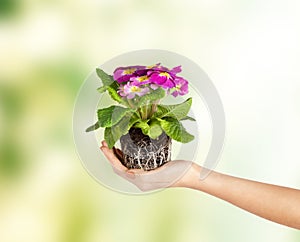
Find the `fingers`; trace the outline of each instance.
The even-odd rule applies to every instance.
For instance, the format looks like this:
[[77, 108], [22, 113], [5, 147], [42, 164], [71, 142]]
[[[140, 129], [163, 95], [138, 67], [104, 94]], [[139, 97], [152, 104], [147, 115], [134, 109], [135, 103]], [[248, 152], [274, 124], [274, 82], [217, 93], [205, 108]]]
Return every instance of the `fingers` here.
[[[129, 170], [120, 162], [120, 158], [121, 160], [123, 155], [122, 151], [113, 147], [114, 150], [108, 148], [106, 141], [101, 141], [102, 145], [100, 148], [102, 152], [103, 152], [105, 156], [110, 162], [113, 168], [114, 172], [123, 177], [126, 179], [134, 179], [135, 177], [135, 175], [138, 171], [138, 169], [135, 169]], [[117, 155], [118, 157], [115, 156]]]
[[107, 142], [104, 140], [101, 142], [102, 146], [107, 147], [108, 147]]
[[105, 156], [110, 162], [115, 173], [137, 186], [141, 191], [146, 191], [169, 187], [183, 186], [185, 178], [187, 173], [190, 169], [192, 162], [184, 160], [171, 161], [158, 168], [154, 170], [149, 171], [145, 171], [142, 169], [129, 169], [123, 165], [120, 161], [121, 158], [123, 158], [123, 153], [118, 149], [114, 148], [110, 149], [105, 141], [102, 141], [102, 145], [100, 148]]
[[114, 155], [113, 150], [109, 149], [106, 142], [104, 141], [102, 141], [102, 146], [100, 148], [103, 153], [108, 160], [109, 160], [113, 167], [121, 171], [127, 171], [127, 168], [122, 165], [118, 158]]

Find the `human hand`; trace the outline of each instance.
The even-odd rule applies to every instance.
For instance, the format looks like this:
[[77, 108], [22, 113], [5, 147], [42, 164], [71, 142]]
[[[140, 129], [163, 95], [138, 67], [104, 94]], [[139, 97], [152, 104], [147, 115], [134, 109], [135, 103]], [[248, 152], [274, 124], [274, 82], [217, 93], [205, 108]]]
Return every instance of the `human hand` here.
[[171, 187], [178, 187], [185, 186], [186, 180], [189, 174], [188, 174], [194, 162], [183, 160], [170, 161], [158, 168], [154, 170], [149, 171], [145, 171], [141, 169], [129, 169], [124, 166], [117, 157], [122, 158], [122, 153], [119, 149], [113, 148], [114, 149], [109, 149], [106, 142], [102, 140], [102, 145], [100, 148], [101, 150], [109, 161], [110, 162], [115, 173], [137, 186], [141, 191], [148, 191], [162, 188]]

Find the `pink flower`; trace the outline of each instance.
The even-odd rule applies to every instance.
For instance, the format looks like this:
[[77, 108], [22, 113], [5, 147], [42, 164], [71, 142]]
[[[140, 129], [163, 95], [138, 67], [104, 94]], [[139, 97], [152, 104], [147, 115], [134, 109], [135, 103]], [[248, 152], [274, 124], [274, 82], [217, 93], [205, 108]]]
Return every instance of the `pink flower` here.
[[185, 95], [188, 91], [188, 82], [182, 78], [177, 76], [178, 73], [181, 72], [181, 66], [177, 66], [171, 69], [166, 68], [159, 63], [149, 66], [142, 66], [138, 65], [134, 66], [120, 67], [115, 70], [113, 76], [116, 81], [121, 84], [118, 92], [121, 96], [126, 97], [130, 99], [137, 95], [141, 96], [150, 91], [155, 90], [159, 87], [164, 88], [169, 95], [170, 93], [175, 97], [179, 95]]
[[136, 95], [141, 96], [145, 95], [145, 94], [149, 93], [150, 90], [149, 87], [143, 87], [136, 85], [131, 82], [128, 82], [128, 83], [119, 87], [118, 94], [123, 97], [126, 97], [127, 99], [131, 99], [135, 97]]
[[145, 69], [145, 66], [128, 66], [126, 67], [120, 67], [115, 70], [113, 76], [114, 80], [115, 80], [119, 83], [126, 82], [130, 80], [130, 78], [134, 76], [136, 71], [139, 70]]
[[146, 75], [142, 75], [144, 76], [138, 76], [132, 77], [131, 76], [130, 81], [132, 81], [132, 84], [139, 86], [144, 85], [150, 83], [149, 77]]
[[154, 71], [168, 71], [168, 69], [164, 67], [161, 66], [160, 63], [158, 63], [150, 66], [146, 66], [143, 68], [141, 68], [135, 71], [135, 76], [142, 76], [146, 75], [150, 76], [148, 74]]
[[151, 89], [155, 90], [159, 88], [159, 86], [155, 84], [150, 84]]
[[188, 93], [188, 81], [183, 78], [179, 77], [178, 76], [175, 80], [176, 85], [173, 89], [173, 92], [171, 94], [175, 97], [177, 97], [179, 95], [184, 95]]
[[149, 79], [151, 83], [156, 84], [166, 89], [166, 88], [170, 88], [175, 87], [174, 77], [175, 77], [174, 75], [170, 73], [165, 71], [166, 72], [159, 72], [155, 71], [151, 73], [150, 74], [150, 79]]
[[168, 72], [169, 70], [169, 69], [163, 66], [160, 65], [162, 64], [158, 63], [156, 64], [152, 66], [150, 66], [146, 67], [150, 70], [159, 71], [164, 72]]
[[175, 67], [169, 71], [171, 73], [175, 75], [182, 71], [181, 66], [176, 66], [178, 67]]
[[177, 74], [182, 71], [181, 68], [181, 66], [177, 66], [171, 69], [171, 70], [167, 68], [160, 65], [160, 63], [157, 64], [150, 67], [152, 68], [148, 68], [150, 69], [151, 72], [151, 70], [161, 72], [166, 72], [170, 73], [170, 74], [175, 76]]

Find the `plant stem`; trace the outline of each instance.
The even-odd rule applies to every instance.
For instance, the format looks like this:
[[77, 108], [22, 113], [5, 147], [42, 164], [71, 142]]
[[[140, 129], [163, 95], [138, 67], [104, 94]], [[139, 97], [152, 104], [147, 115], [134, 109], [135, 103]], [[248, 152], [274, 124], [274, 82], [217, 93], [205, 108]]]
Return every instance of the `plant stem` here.
[[153, 103], [151, 106], [151, 111], [150, 116], [152, 116], [157, 110], [157, 106], [160, 101], [161, 100], [158, 100], [154, 102]]
[[141, 108], [142, 119], [145, 120], [147, 119], [147, 105], [145, 105], [142, 107]]
[[132, 100], [133, 99], [127, 99], [129, 106], [133, 109], [135, 109], [135, 106]]

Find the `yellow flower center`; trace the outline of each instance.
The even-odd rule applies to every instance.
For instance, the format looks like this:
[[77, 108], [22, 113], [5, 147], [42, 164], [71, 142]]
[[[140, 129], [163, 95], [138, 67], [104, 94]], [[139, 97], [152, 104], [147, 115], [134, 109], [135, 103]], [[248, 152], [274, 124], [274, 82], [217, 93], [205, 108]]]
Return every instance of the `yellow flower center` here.
[[146, 75], [144, 76], [139, 77], [136, 79], [140, 82], [142, 82], [148, 79], [148, 76]]
[[165, 72], [163, 72], [159, 74], [159, 76], [163, 76], [169, 78], [171, 77], [169, 73]]
[[135, 72], [136, 68], [128, 68], [130, 69], [126, 69], [123, 71], [124, 72], [122, 73], [126, 75], [131, 74]]
[[137, 86], [133, 86], [130, 88], [131, 92], [139, 92], [140, 90], [141, 89]]
[[181, 86], [180, 84], [177, 84], [175, 88], [176, 90], [180, 90]]

